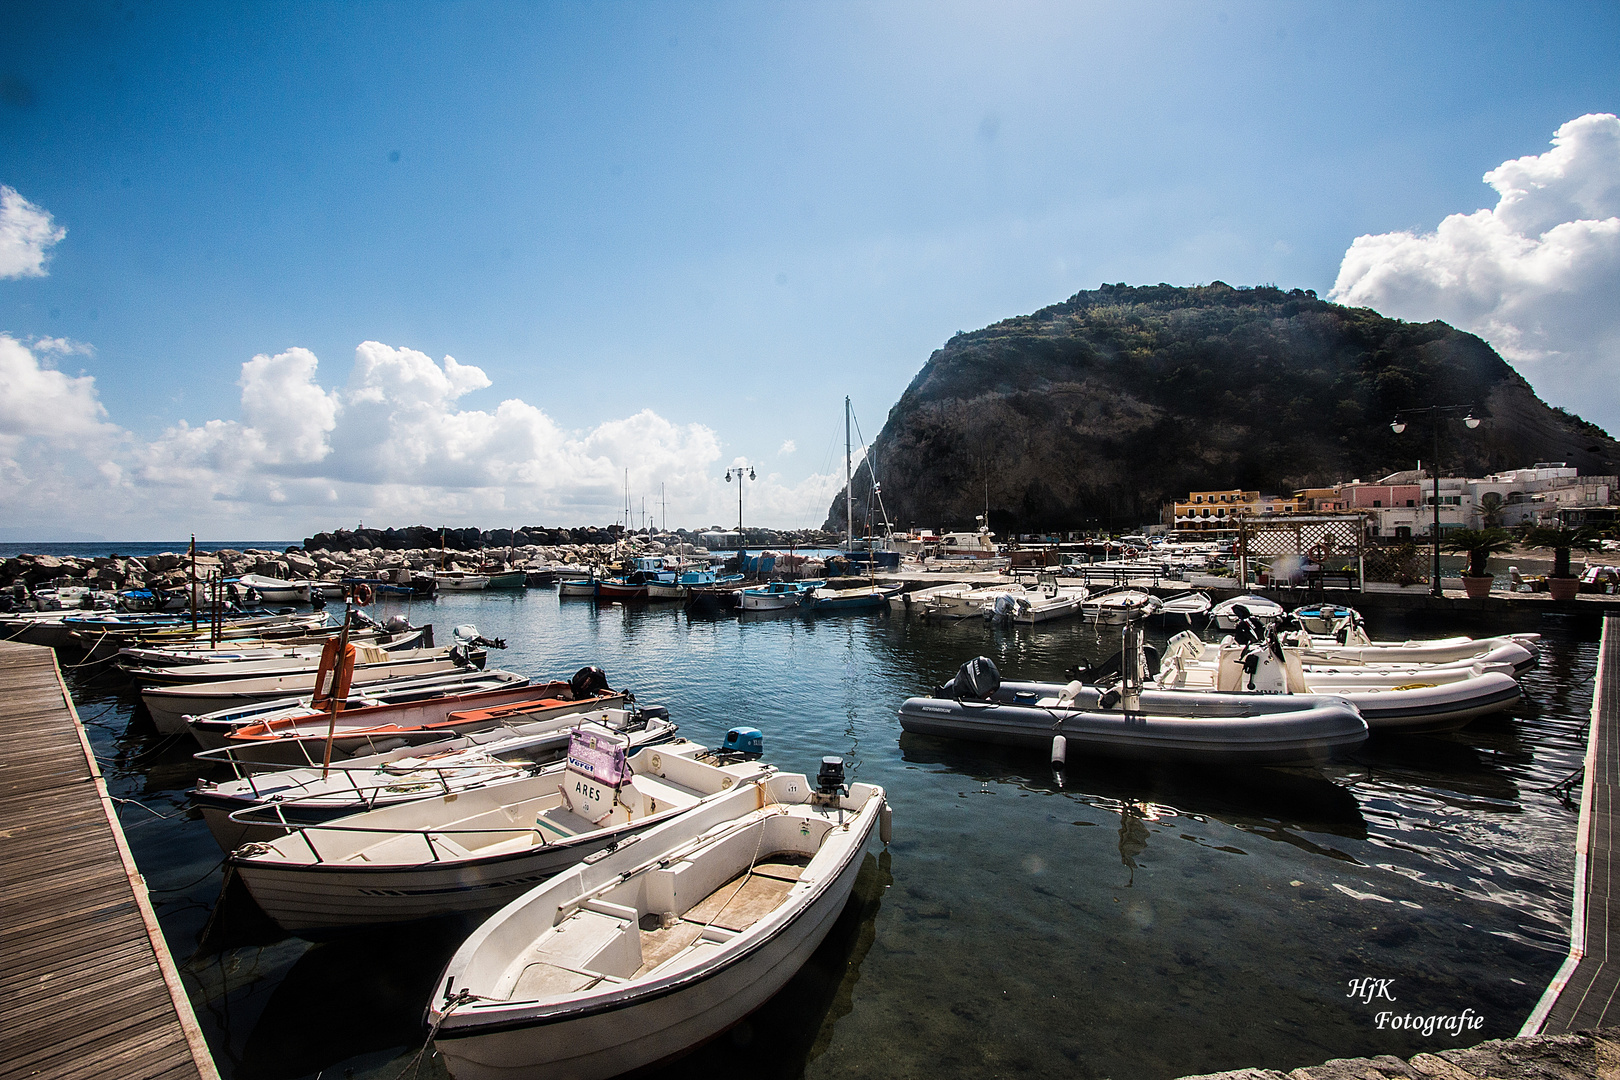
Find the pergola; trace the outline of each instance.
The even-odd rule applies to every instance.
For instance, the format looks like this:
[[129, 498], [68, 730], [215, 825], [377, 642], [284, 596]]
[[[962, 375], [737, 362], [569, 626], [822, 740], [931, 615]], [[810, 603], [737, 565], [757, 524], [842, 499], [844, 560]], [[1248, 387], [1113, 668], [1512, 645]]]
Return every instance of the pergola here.
[[1286, 514], [1240, 517], [1237, 547], [1240, 582], [1247, 584], [1250, 560], [1273, 560], [1291, 555], [1320, 565], [1326, 577], [1330, 563], [1336, 568], [1332, 575], [1344, 574], [1348, 587], [1361, 592], [1364, 579], [1364, 547], [1367, 523], [1365, 515], [1358, 513]]

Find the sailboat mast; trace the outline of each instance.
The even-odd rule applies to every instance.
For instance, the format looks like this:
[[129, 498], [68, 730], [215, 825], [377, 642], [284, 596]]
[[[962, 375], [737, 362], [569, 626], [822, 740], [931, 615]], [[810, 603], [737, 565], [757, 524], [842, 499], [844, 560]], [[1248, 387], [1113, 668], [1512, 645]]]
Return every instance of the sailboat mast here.
[[851, 454], [851, 406], [850, 399], [847, 395], [845, 403], [846, 409], [846, 532], [847, 536], [846, 549], [853, 552], [853, 506], [852, 483]]

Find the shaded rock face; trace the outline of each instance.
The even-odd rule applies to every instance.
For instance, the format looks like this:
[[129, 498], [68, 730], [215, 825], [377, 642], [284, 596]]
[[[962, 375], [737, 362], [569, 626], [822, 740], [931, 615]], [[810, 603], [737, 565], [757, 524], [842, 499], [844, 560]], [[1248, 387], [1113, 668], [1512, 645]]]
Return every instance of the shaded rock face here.
[[[1104, 286], [1037, 312], [954, 337], [932, 355], [890, 413], [871, 450], [889, 519], [903, 526], [970, 527], [988, 501], [992, 526], [1001, 532], [1124, 527], [1158, 519], [1161, 505], [1192, 490], [1239, 488], [1281, 493], [1355, 478], [1372, 479], [1434, 457], [1429, 421], [1415, 417], [1401, 436], [1389, 430], [1395, 411], [1430, 405], [1472, 405], [1488, 422], [1471, 432], [1452, 419], [1441, 423], [1441, 464], [1447, 473], [1473, 475], [1545, 461], [1565, 461], [1587, 475], [1620, 472], [1620, 445], [1599, 428], [1538, 400], [1526, 382], [1482, 340], [1441, 323], [1411, 324], [1322, 301], [1302, 290], [1235, 289], [1218, 282], [1197, 288]], [[853, 482], [857, 532], [866, 518], [872, 478], [863, 469]], [[824, 528], [844, 528], [843, 492], [839, 492]]]

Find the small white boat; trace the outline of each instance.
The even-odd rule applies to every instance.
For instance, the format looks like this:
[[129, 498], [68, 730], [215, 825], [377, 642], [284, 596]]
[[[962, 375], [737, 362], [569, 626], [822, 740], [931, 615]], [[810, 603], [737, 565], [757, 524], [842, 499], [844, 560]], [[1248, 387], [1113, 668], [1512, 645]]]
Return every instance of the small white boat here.
[[1265, 597], [1251, 594], [1231, 598], [1214, 605], [1210, 612], [1211, 617], [1219, 629], [1228, 630], [1234, 629], [1242, 617], [1236, 610], [1239, 606], [1244, 608], [1248, 615], [1264, 623], [1268, 623], [1282, 616], [1285, 612], [1281, 605]]
[[[373, 717], [388, 715], [375, 710], [398, 705], [426, 722], [453, 709], [478, 707], [522, 700], [532, 695], [528, 677], [510, 671], [469, 669], [409, 679], [396, 680], [352, 690], [345, 698], [342, 711], [350, 720], [364, 712]], [[228, 747], [231, 735], [255, 725], [329, 715], [328, 707], [315, 705], [310, 694], [269, 700], [183, 717], [187, 729], [206, 752]], [[277, 756], [262, 764], [286, 763]], [[250, 764], [246, 759], [238, 758], [238, 764]]]
[[488, 575], [458, 571], [449, 571], [440, 570], [430, 572], [436, 591], [477, 591], [487, 589], [491, 580]]
[[947, 583], [896, 594], [889, 599], [890, 610], [897, 613], [924, 612], [928, 600], [939, 593], [960, 588], [957, 583]]
[[[595, 571], [587, 569], [583, 576], [565, 576], [558, 578], [559, 597], [569, 597], [592, 598], [596, 595], [596, 586], [599, 579]], [[581, 568], [575, 567], [573, 569], [576, 575]]]
[[323, 825], [301, 827], [268, 843], [243, 845], [228, 859], [263, 910], [288, 932], [315, 938], [351, 928], [494, 910], [594, 852], [621, 845], [632, 836], [767, 774], [771, 768], [754, 761], [719, 764], [700, 745], [684, 740], [643, 749], [627, 760], [628, 739], [602, 734], [572, 738], [565, 769], [351, 815]]
[[[330, 769], [316, 765], [260, 773], [239, 769], [237, 779], [218, 783], [201, 780], [189, 794], [222, 849], [228, 853], [245, 842], [272, 839], [286, 831], [285, 825], [317, 824], [355, 813], [428, 797], [443, 796], [531, 773], [563, 759], [574, 729], [604, 730], [624, 735], [631, 749], [671, 739], [678, 730], [663, 707], [644, 708], [631, 705], [555, 715], [529, 722], [508, 722], [494, 729], [335, 762]], [[200, 753], [199, 760], [235, 763], [227, 752]], [[270, 811], [241, 815], [259, 807]]]
[[1005, 596], [1014, 600], [1025, 597], [1028, 591], [1023, 584], [1016, 582], [997, 582], [989, 585], [973, 584], [962, 584], [932, 591], [921, 611], [929, 617], [961, 618], [982, 617], [992, 611], [1000, 598]]
[[768, 775], [651, 831], [608, 856], [587, 862], [530, 891], [488, 919], [458, 949], [438, 983], [426, 1016], [450, 1071], [460, 1080], [521, 1076], [535, 1080], [603, 1080], [679, 1055], [728, 1029], [768, 1000], [804, 965], [842, 912], [854, 885], [863, 851], [875, 830], [887, 841], [890, 816], [881, 787], [819, 780], [815, 788], [803, 774]]
[[990, 614], [994, 617], [1004, 618], [1016, 624], [1035, 624], [1075, 616], [1090, 592], [1083, 586], [1044, 585], [1026, 589], [1022, 595], [1005, 594], [994, 601]]
[[307, 581], [291, 581], [258, 574], [243, 574], [237, 580], [238, 584], [252, 589], [265, 603], [308, 603], [311, 598], [311, 583]]
[[[237, 679], [172, 686], [154, 686], [141, 690], [141, 697], [159, 731], [166, 734], [177, 733], [186, 729], [184, 718], [260, 702], [295, 696], [312, 691], [316, 685], [316, 670], [297, 674]], [[360, 689], [396, 680], [475, 669], [482, 665], [482, 655], [473, 663], [464, 657], [445, 655], [430, 658], [356, 665], [351, 686]]]
[[804, 605], [808, 594], [823, 584], [820, 580], [777, 581], [754, 587], [744, 588], [738, 595], [738, 607], [744, 611], [774, 611], [800, 607]]
[[1502, 710], [1519, 700], [1521, 691], [1509, 664], [1466, 663], [1369, 669], [1365, 667], [1305, 667], [1299, 649], [1282, 645], [1275, 635], [1266, 641], [1239, 644], [1228, 639], [1219, 646], [1215, 661], [1192, 658], [1207, 655], [1206, 649], [1190, 631], [1171, 639], [1155, 685], [1161, 694], [1250, 693], [1265, 697], [1297, 699], [1313, 695], [1330, 695], [1352, 702], [1373, 732], [1453, 731], [1479, 716]]
[[1142, 589], [1126, 587], [1092, 594], [1080, 605], [1080, 613], [1083, 618], [1106, 624], [1117, 624], [1154, 614], [1161, 604], [1158, 598]]
[[1164, 598], [1158, 611], [1167, 623], [1173, 625], [1179, 622], [1189, 625], [1196, 621], [1201, 622], [1207, 618], [1213, 606], [1213, 602], [1207, 593], [1191, 591]]

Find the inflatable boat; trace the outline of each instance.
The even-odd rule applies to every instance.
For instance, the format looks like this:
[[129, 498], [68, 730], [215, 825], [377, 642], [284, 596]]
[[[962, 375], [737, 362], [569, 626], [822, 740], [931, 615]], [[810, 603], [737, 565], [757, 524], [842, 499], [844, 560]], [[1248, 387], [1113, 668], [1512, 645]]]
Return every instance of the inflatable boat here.
[[1310, 762], [1364, 741], [1369, 730], [1354, 706], [1342, 698], [1320, 695], [1289, 696], [1234, 693], [1198, 693], [1141, 689], [1134, 694], [1078, 683], [1001, 682], [992, 662], [981, 656], [930, 697], [911, 697], [899, 707], [899, 720], [904, 731], [1049, 751], [1054, 765], [1061, 765], [1069, 752], [1154, 761], [1229, 764]]

